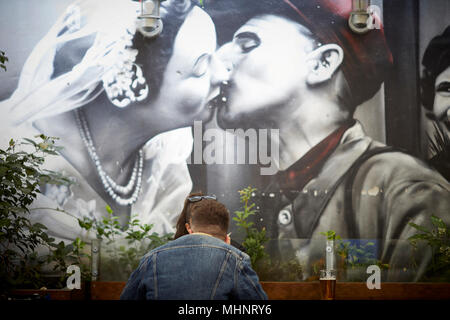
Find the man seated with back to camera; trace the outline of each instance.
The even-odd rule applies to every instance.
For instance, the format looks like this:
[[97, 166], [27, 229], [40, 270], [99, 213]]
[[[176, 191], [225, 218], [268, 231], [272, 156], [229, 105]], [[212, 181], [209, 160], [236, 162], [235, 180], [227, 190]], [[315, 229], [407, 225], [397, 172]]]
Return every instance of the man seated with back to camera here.
[[183, 210], [177, 224], [177, 231], [174, 240], [149, 252], [140, 262], [139, 266], [131, 275], [121, 295], [121, 300], [222, 300], [234, 299], [245, 300], [266, 300], [267, 296], [260, 285], [258, 276], [252, 268], [249, 256], [230, 244], [231, 240], [227, 232], [229, 224], [229, 213], [225, 206], [212, 196], [195, 195], [191, 194], [185, 201]]

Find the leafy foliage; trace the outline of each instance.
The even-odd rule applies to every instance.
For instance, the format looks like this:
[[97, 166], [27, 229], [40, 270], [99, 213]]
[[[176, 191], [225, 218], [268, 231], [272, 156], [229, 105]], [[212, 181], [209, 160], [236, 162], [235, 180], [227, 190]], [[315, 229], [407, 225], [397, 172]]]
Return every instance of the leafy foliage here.
[[[389, 265], [384, 263], [376, 258], [375, 243], [367, 240], [344, 240], [333, 230], [329, 230], [320, 234], [325, 236], [327, 240], [331, 240], [335, 241], [335, 250], [337, 261], [337, 267], [340, 274], [341, 272], [341, 277], [346, 277], [349, 275], [345, 275], [346, 271], [351, 270], [356, 270], [361, 268], [365, 269], [367, 266], [376, 265], [380, 267], [380, 269], [389, 269]], [[313, 273], [318, 274], [319, 270], [324, 268], [325, 260], [322, 259], [313, 265]], [[354, 279], [361, 281], [365, 279]], [[365, 277], [365, 272], [362, 276]]]
[[327, 240], [342, 240], [340, 236], [336, 235], [336, 232], [332, 230], [328, 230], [327, 232], [322, 232], [319, 234], [326, 236], [327, 238]]
[[375, 249], [375, 243], [370, 241], [365, 241], [361, 240], [355, 242], [345, 241], [341, 241], [338, 248], [337, 253], [345, 259], [345, 263], [347, 268], [353, 269], [357, 267], [366, 267], [370, 265], [378, 265], [382, 269], [389, 269], [389, 264], [384, 264], [376, 258]]
[[[47, 155], [56, 155], [61, 148], [55, 145], [56, 138], [41, 134], [32, 139], [23, 139], [23, 142], [19, 143], [11, 139], [6, 150], [0, 149], [0, 280], [0, 290], [3, 294], [13, 288], [23, 287], [39, 288], [47, 283], [41, 268], [48, 263], [52, 261], [54, 270], [65, 274], [66, 266], [66, 258], [80, 259], [80, 251], [84, 244], [79, 241], [72, 245], [67, 246], [62, 242], [56, 244], [55, 239], [48, 236], [46, 232], [47, 228], [43, 224], [31, 222], [29, 218], [30, 211], [29, 207], [40, 192], [40, 186], [44, 184], [70, 185], [72, 181], [56, 172], [41, 169]], [[46, 249], [48, 254], [40, 254], [38, 250]]]
[[256, 214], [255, 203], [249, 203], [251, 196], [257, 189], [250, 186], [238, 191], [240, 195], [240, 202], [243, 203], [243, 210], [234, 211], [235, 217], [231, 218], [236, 222], [237, 226], [245, 230], [246, 236], [242, 244], [250, 258], [253, 268], [256, 264], [260, 259], [267, 257], [264, 245], [268, 240], [265, 228], [260, 231], [252, 227], [254, 223], [248, 220], [252, 216]]
[[243, 210], [235, 211], [235, 215], [233, 219], [238, 227], [244, 230], [246, 235], [242, 244], [250, 258], [252, 266], [257, 273], [261, 281], [268, 281], [272, 280], [281, 281], [301, 281], [303, 268], [295, 258], [286, 260], [274, 260], [266, 251], [266, 244], [269, 240], [266, 235], [266, 228], [259, 230], [253, 227], [254, 223], [248, 220], [253, 216], [257, 214], [255, 207], [255, 203], [250, 203], [252, 194], [258, 190], [250, 186], [239, 191], [241, 204], [243, 202]]
[[332, 240], [336, 241], [336, 253], [339, 257], [343, 258], [345, 263], [345, 267], [353, 268], [362, 266], [377, 265], [381, 268], [389, 268], [388, 264], [383, 264], [378, 260], [376, 259], [375, 248], [375, 243], [370, 241], [360, 240], [344, 240], [332, 230], [325, 232], [321, 232], [321, 234], [327, 237], [327, 240]]
[[412, 227], [421, 232], [412, 236], [408, 239], [413, 247], [417, 249], [417, 241], [425, 241], [432, 250], [432, 260], [425, 273], [423, 281], [431, 281], [435, 280], [440, 281], [450, 281], [450, 229], [441, 218], [434, 215], [430, 217], [433, 228], [430, 230], [424, 227], [411, 222], [408, 224]]
[[[6, 150], [0, 150], [0, 294], [7, 293], [10, 289], [21, 288], [32, 288], [36, 289], [45, 286], [55, 288], [64, 288], [67, 277], [66, 270], [69, 265], [78, 265], [81, 270], [82, 280], [91, 280], [90, 265], [91, 257], [87, 252], [87, 243], [80, 238], [76, 238], [73, 242], [68, 244], [62, 241], [57, 244], [54, 238], [48, 236], [46, 226], [39, 223], [32, 223], [29, 218], [30, 206], [40, 192], [40, 186], [46, 184], [69, 185], [73, 183], [70, 179], [56, 172], [42, 169], [46, 155], [57, 155], [61, 148], [55, 145], [56, 138], [39, 135], [32, 139], [24, 139], [21, 143], [11, 140]], [[155, 233], [151, 233], [152, 225], [141, 224], [137, 218], [130, 221], [126, 232], [122, 231], [120, 223], [109, 206], [106, 206], [107, 215], [99, 220], [91, 219], [86, 217], [78, 220], [79, 225], [87, 231], [94, 230], [98, 239], [103, 239], [107, 245], [113, 244], [106, 253], [104, 258], [106, 266], [110, 262], [110, 269], [114, 271], [125, 268], [128, 274], [124, 280], [128, 278], [129, 274], [137, 267], [142, 256], [150, 250], [165, 243], [171, 238], [171, 234], [160, 236]], [[127, 241], [126, 245], [115, 246], [121, 239]], [[50, 210], [54, 210], [70, 214], [58, 208], [46, 208]], [[53, 275], [50, 280], [49, 274]]]
[[257, 263], [255, 270], [257, 273], [260, 281], [277, 281], [281, 282], [286, 281], [303, 281], [303, 267], [295, 258], [284, 260], [277, 260], [270, 258], [264, 258]]
[[102, 271], [100, 274], [103, 280], [126, 281], [129, 277], [132, 271], [137, 268], [142, 257], [151, 250], [164, 244], [173, 238], [173, 234], [166, 234], [161, 236], [155, 232], [151, 232], [153, 225], [143, 224], [136, 218], [130, 220], [125, 232], [123, 231], [117, 216], [114, 216], [113, 210], [108, 206], [106, 206], [107, 215], [101, 219], [97, 220], [85, 217], [78, 220], [80, 227], [88, 231], [94, 230], [97, 238], [102, 241], [102, 249], [104, 249], [101, 258]]

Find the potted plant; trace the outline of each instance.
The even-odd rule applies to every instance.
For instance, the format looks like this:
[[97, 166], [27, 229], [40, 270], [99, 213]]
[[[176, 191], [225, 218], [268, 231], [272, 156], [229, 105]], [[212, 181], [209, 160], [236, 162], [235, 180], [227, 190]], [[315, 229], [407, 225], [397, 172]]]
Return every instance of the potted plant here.
[[429, 282], [450, 282], [450, 229], [441, 218], [434, 215], [430, 217], [433, 228], [429, 229], [411, 222], [408, 224], [420, 232], [408, 239], [415, 250], [417, 247], [419, 241], [425, 243], [431, 248], [432, 254], [431, 262], [421, 280]]
[[[26, 139], [19, 143], [11, 139], [6, 150], [0, 149], [0, 291], [0, 295], [4, 298], [16, 295], [38, 293], [38, 298], [48, 293], [45, 289], [38, 292], [29, 291], [47, 287], [60, 288], [65, 287], [66, 269], [68, 263], [80, 263], [84, 244], [79, 240], [69, 245], [62, 243], [55, 243], [55, 239], [48, 236], [44, 225], [39, 223], [32, 223], [29, 218], [30, 212], [29, 207], [40, 192], [40, 186], [44, 184], [72, 184], [70, 180], [58, 173], [41, 168], [47, 155], [56, 155], [60, 148], [55, 145], [56, 138], [42, 135], [34, 137], [38, 140]], [[48, 277], [43, 271], [44, 267], [52, 267], [54, 277]], [[48, 253], [42, 254], [37, 252], [46, 249]], [[16, 289], [28, 289], [28, 292], [21, 292]]]
[[376, 258], [376, 247], [374, 241], [362, 239], [345, 240], [341, 238], [341, 236], [337, 235], [335, 231], [329, 230], [329, 231], [320, 233], [325, 236], [326, 236], [327, 240], [335, 242], [335, 249], [337, 276], [339, 280], [346, 281], [358, 281], [363, 282], [366, 280], [367, 276], [366, 270], [369, 265], [377, 265], [380, 269], [385, 271], [389, 269], [389, 265], [383, 263]]
[[250, 186], [238, 191], [240, 195], [240, 200], [243, 205], [242, 210], [235, 211], [232, 220], [235, 221], [237, 227], [244, 231], [245, 236], [242, 245], [243, 249], [250, 257], [252, 266], [257, 273], [260, 281], [272, 281], [277, 278], [277, 281], [302, 281], [303, 273], [303, 267], [295, 257], [273, 258], [266, 251], [266, 245], [269, 240], [267, 237], [265, 227], [260, 230], [252, 226], [255, 224], [248, 219], [257, 214], [255, 207], [255, 203], [251, 203], [251, 196], [258, 190]]
[[78, 220], [80, 227], [86, 230], [95, 232], [98, 245], [98, 251], [91, 254], [93, 260], [94, 255], [99, 256], [98, 269], [92, 268], [91, 272], [96, 275], [94, 281], [92, 281], [90, 291], [92, 299], [96, 300], [98, 299], [103, 300], [116, 299], [119, 295], [130, 275], [137, 268], [142, 257], [151, 250], [162, 245], [172, 239], [173, 234], [169, 233], [161, 236], [157, 233], [152, 231], [153, 225], [141, 223], [138, 218], [131, 218], [128, 224], [125, 228], [122, 227], [110, 206], [106, 206], [107, 215], [98, 220], [86, 217]]

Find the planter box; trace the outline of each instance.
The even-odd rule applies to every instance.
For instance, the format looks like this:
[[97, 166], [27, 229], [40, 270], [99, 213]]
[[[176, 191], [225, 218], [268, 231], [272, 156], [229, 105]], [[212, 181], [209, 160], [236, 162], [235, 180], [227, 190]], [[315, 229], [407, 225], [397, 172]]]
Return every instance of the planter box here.
[[119, 300], [122, 291], [126, 284], [126, 282], [114, 281], [109, 282], [97, 281], [93, 281], [91, 284], [91, 300]]
[[[365, 282], [336, 282], [336, 300], [435, 300], [450, 299], [450, 283], [381, 283], [381, 289], [368, 290]], [[320, 300], [320, 288], [318, 282], [263, 282], [261, 283], [269, 298], [273, 300]]]
[[[356, 282], [337, 282], [336, 287], [336, 300], [435, 300], [450, 299], [450, 283], [381, 283], [381, 289], [368, 290], [366, 283]], [[320, 300], [320, 291], [319, 282], [261, 282], [263, 288], [271, 300]], [[91, 296], [92, 300], [118, 300], [126, 282], [91, 282]]]
[[14, 290], [10, 293], [14, 298], [21, 299], [28, 299], [33, 296], [39, 295], [39, 299], [54, 300], [86, 300], [86, 291], [83, 287], [80, 289], [49, 289], [45, 290], [33, 289], [20, 289]]

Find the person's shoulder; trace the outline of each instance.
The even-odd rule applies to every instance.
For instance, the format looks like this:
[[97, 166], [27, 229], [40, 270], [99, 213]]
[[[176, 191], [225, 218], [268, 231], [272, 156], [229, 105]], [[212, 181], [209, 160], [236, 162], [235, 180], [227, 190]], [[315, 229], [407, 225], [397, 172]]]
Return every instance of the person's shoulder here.
[[[390, 171], [395, 174], [396, 172], [411, 171], [410, 173], [417, 173], [421, 174], [425, 173], [433, 175], [438, 173], [422, 160], [410, 154], [405, 150], [389, 146], [379, 141], [375, 140], [366, 134], [362, 125], [360, 122], [356, 121], [356, 123], [345, 132], [344, 144], [359, 142], [361, 142], [363, 147], [368, 147], [365, 151], [361, 153], [361, 157], [355, 161], [360, 161], [360, 159], [365, 157], [364, 161], [360, 162], [360, 167], [369, 167], [373, 169], [377, 169], [381, 168], [386, 171]], [[352, 152], [350, 148], [348, 152]], [[370, 158], [366, 156], [370, 154]]]
[[166, 243], [151, 250], [144, 255], [143, 260], [144, 260], [159, 252], [160, 251], [164, 250], [169, 249], [175, 245], [176, 245], [177, 240], [171, 240]]
[[374, 166], [387, 166], [386, 169], [395, 170], [400, 167], [415, 168], [420, 170], [423, 169], [429, 169], [426, 163], [419, 159], [401, 150], [393, 149], [384, 146], [379, 148], [386, 148], [386, 151], [378, 153], [369, 158], [367, 162]]
[[421, 183], [438, 185], [445, 190], [450, 191], [450, 184], [439, 172], [431, 167], [424, 161], [403, 151], [395, 149], [392, 149], [388, 151], [376, 154], [362, 163], [359, 169], [360, 177], [365, 177], [373, 181], [377, 181], [386, 185], [387, 184], [391, 185], [395, 184], [399, 185], [403, 183]]
[[248, 254], [236, 247], [230, 244], [224, 243], [225, 246], [227, 250], [228, 250], [232, 253], [240, 260], [246, 260], [250, 261], [250, 258]]

